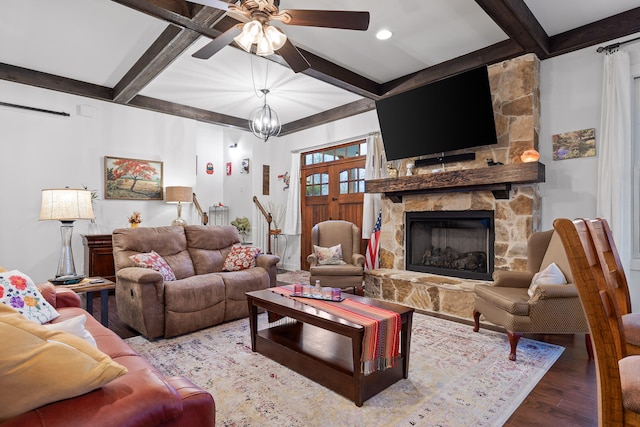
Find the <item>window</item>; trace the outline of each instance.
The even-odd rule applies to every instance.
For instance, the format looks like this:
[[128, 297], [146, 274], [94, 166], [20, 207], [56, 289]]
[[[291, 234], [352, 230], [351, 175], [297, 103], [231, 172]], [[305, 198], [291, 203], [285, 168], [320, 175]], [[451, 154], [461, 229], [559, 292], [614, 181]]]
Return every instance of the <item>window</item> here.
[[366, 156], [366, 148], [367, 146], [366, 141], [362, 140], [357, 142], [337, 147], [332, 147], [312, 152], [306, 153], [304, 156], [304, 165], [308, 166], [322, 163], [329, 162], [362, 156]]
[[317, 174], [309, 175], [306, 179], [305, 190], [305, 194], [307, 197], [320, 196], [327, 196], [329, 193], [328, 182], [329, 184], [329, 175], [326, 173], [319, 173]]
[[350, 169], [341, 171], [339, 176], [340, 181], [339, 186], [340, 190], [340, 194], [359, 193], [364, 193], [365, 187], [365, 168], [354, 168]]

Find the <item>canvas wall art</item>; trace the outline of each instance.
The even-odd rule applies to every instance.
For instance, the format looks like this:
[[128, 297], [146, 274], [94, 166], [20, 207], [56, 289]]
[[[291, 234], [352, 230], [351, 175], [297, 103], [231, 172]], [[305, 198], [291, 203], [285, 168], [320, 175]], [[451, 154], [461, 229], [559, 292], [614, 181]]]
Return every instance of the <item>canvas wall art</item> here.
[[592, 157], [596, 155], [596, 151], [595, 128], [587, 129], [557, 134], [552, 136], [553, 160], [562, 160], [575, 158]]
[[157, 161], [135, 159], [105, 156], [104, 160], [105, 180], [105, 199], [148, 200], [163, 200], [163, 162]]

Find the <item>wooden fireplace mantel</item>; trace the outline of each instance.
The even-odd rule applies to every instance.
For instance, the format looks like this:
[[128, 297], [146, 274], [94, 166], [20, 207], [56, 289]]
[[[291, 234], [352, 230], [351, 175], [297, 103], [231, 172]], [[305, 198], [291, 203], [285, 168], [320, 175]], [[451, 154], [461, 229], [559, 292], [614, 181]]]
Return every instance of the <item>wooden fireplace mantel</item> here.
[[545, 165], [539, 162], [530, 163], [516, 163], [504, 165], [500, 165], [471, 169], [457, 170], [391, 178], [369, 180], [365, 181], [365, 193], [382, 193], [395, 203], [401, 202], [403, 196], [419, 194], [450, 192], [492, 191], [496, 199], [508, 199], [512, 184], [519, 184], [545, 182]]

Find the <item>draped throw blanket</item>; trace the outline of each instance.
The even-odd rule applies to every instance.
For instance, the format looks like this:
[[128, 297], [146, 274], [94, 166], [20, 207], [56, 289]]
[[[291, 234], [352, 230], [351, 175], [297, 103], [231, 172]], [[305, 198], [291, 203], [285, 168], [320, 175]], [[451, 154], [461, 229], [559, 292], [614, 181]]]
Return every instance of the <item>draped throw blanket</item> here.
[[364, 334], [362, 346], [361, 368], [364, 375], [396, 366], [399, 359], [399, 349], [401, 325], [400, 313], [369, 305], [347, 298], [341, 302], [337, 302], [294, 297], [289, 296], [293, 291], [291, 286], [269, 288], [274, 292], [297, 300], [301, 302], [330, 314], [360, 325], [364, 327]]

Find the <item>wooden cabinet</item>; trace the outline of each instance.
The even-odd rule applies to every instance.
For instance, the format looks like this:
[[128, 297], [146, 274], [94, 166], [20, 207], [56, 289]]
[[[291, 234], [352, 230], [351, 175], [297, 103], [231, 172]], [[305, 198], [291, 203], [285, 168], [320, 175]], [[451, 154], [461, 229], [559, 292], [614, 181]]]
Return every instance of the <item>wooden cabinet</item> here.
[[84, 274], [88, 277], [92, 277], [99, 276], [115, 282], [115, 271], [112, 246], [112, 238], [111, 234], [106, 234], [102, 235], [82, 235], [84, 250]]

